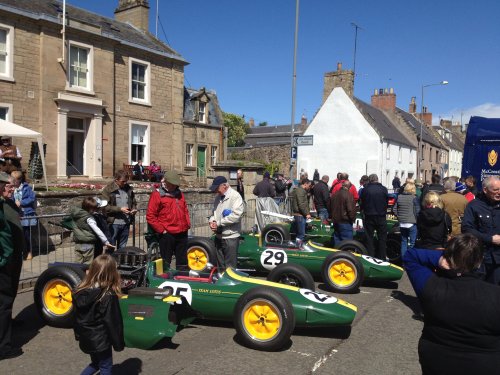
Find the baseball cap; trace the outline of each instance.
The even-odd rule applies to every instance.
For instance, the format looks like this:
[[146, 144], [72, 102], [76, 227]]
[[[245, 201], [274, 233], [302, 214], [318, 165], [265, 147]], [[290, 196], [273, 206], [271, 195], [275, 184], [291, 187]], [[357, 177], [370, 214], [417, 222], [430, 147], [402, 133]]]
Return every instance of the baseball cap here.
[[219, 186], [220, 185], [224, 183], [227, 183], [227, 179], [223, 176], [218, 176], [214, 178], [214, 179], [211, 186], [208, 188], [213, 192], [217, 191], [216, 190]]

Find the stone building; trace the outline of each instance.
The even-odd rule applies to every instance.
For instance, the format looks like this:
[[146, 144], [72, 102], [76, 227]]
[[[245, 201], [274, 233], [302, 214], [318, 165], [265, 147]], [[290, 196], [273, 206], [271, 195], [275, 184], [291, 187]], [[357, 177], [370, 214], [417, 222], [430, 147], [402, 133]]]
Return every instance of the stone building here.
[[[224, 139], [220, 136], [222, 124], [185, 120], [185, 107], [184, 68], [188, 63], [179, 53], [155, 38], [148, 32], [149, 18], [149, 5], [147, 0], [118, 0], [114, 20], [67, 4], [64, 18], [62, 2], [47, 0], [32, 1], [0, 0], [0, 115], [11, 121], [41, 133], [47, 146], [46, 155], [47, 172], [51, 179], [98, 179], [111, 176], [116, 170], [141, 158], [146, 166], [153, 159], [164, 168], [192, 174], [186, 152], [188, 144], [196, 144], [194, 127], [204, 126], [204, 146], [208, 149], [212, 148], [222, 154]], [[28, 158], [30, 145], [14, 139], [24, 155], [23, 164]]]

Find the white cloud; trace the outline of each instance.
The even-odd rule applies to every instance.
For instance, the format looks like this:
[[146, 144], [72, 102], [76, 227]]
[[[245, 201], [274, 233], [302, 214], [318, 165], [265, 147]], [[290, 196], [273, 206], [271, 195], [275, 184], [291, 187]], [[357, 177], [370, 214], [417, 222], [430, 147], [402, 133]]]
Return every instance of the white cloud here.
[[[461, 119], [464, 125], [469, 122], [471, 116], [478, 116], [490, 118], [500, 118], [500, 104], [489, 103], [485, 103], [474, 107], [461, 109], [453, 109], [449, 112], [440, 117], [446, 119], [452, 119], [452, 121], [460, 123]], [[434, 118], [434, 123], [439, 125], [439, 118]]]

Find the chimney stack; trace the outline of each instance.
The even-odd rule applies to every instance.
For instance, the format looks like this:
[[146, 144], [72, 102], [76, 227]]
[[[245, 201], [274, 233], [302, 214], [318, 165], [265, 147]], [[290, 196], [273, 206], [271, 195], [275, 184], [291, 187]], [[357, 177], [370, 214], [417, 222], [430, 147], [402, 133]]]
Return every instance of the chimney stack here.
[[373, 95], [371, 97], [371, 105], [376, 108], [386, 111], [395, 111], [396, 105], [396, 95], [394, 92], [393, 88], [388, 89], [383, 89], [375, 90]]
[[324, 103], [334, 88], [338, 87], [342, 87], [348, 96], [352, 98], [353, 96], [354, 74], [352, 70], [342, 70], [342, 63], [338, 61], [337, 66], [337, 71], [325, 73], [324, 77], [324, 81], [323, 98], [322, 103]]
[[148, 0], [119, 0], [119, 4], [114, 13], [115, 15], [115, 19], [120, 22], [129, 23], [141, 30], [147, 32], [149, 28], [149, 4]]
[[416, 114], [416, 97], [412, 97], [409, 106], [409, 113], [412, 114]]

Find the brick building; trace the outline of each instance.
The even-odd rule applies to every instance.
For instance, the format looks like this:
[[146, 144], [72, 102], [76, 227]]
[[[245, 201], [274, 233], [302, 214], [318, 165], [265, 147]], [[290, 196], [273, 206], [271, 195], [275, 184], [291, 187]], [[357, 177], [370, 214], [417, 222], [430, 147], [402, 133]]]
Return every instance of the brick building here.
[[[207, 103], [217, 100], [208, 96], [187, 99], [197, 107], [197, 117], [186, 117], [184, 78], [184, 66], [189, 63], [177, 52], [155, 38], [147, 31], [149, 20], [149, 5], [147, 0], [118, 0], [114, 20], [66, 4], [66, 16], [63, 17], [63, 3], [54, 1], [0, 0], [0, 116], [41, 133], [47, 146], [46, 156], [47, 172], [52, 179], [80, 178], [97, 179], [111, 175], [123, 165], [142, 159], [146, 165], [153, 159], [165, 169], [175, 169], [189, 175], [195, 174], [187, 156], [188, 144], [206, 150], [216, 150], [218, 158], [223, 157], [224, 142], [221, 116], [214, 115], [211, 122]], [[13, 139], [24, 155], [23, 167], [29, 156], [29, 144]], [[197, 137], [196, 127], [203, 127], [203, 137]], [[200, 153], [196, 156], [208, 158], [208, 154]], [[206, 107], [206, 117], [199, 116]]]

